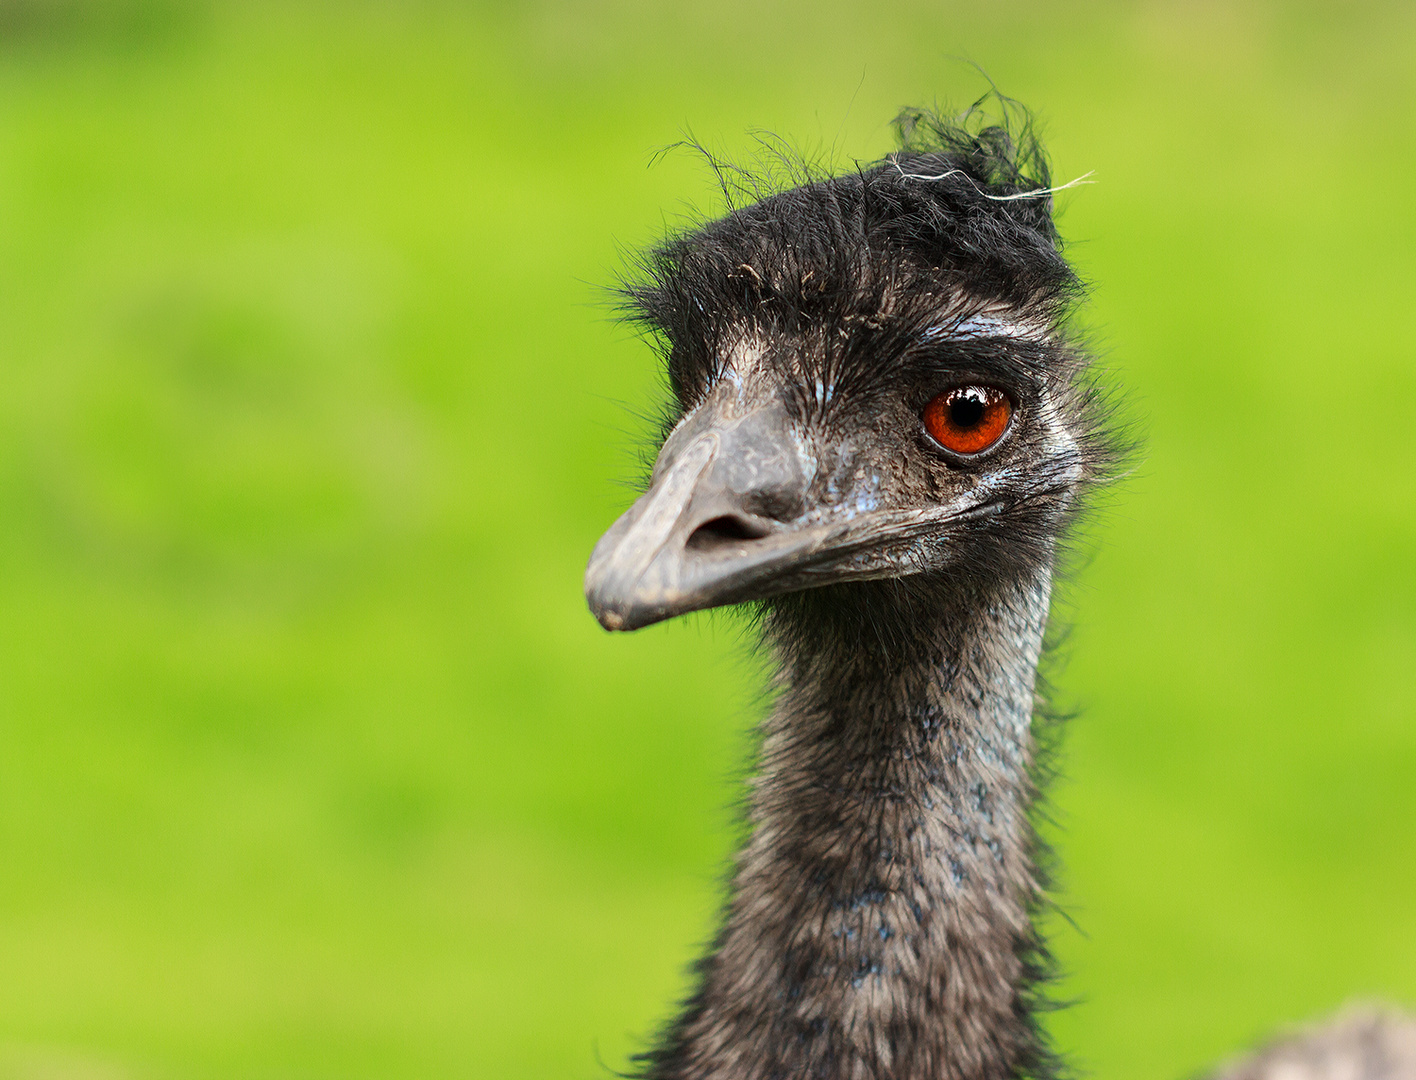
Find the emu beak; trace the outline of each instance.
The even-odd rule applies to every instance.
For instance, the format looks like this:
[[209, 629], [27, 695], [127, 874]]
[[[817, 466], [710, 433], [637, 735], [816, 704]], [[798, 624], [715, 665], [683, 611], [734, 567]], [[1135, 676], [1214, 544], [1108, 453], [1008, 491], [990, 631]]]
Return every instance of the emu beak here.
[[650, 487], [598, 542], [590, 558], [585, 581], [587, 602], [598, 620], [608, 630], [633, 630], [685, 612], [763, 597], [777, 591], [770, 583], [810, 554], [819, 540], [819, 530], [799, 530], [787, 524], [800, 516], [814, 468], [781, 405], [743, 406], [731, 386], [720, 386], [667, 440], [656, 463]]

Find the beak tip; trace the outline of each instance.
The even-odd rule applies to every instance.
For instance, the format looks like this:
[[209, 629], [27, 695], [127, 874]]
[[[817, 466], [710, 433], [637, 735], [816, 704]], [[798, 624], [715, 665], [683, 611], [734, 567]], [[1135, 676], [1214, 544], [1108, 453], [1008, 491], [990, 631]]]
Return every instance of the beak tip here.
[[627, 632], [636, 630], [661, 620], [667, 616], [652, 605], [640, 602], [632, 595], [615, 594], [603, 588], [587, 588], [586, 598], [589, 610], [604, 630], [611, 632]]
[[606, 631], [620, 631], [626, 629], [626, 617], [606, 580], [607, 576], [598, 547], [587, 568], [584, 586], [585, 599], [590, 612]]

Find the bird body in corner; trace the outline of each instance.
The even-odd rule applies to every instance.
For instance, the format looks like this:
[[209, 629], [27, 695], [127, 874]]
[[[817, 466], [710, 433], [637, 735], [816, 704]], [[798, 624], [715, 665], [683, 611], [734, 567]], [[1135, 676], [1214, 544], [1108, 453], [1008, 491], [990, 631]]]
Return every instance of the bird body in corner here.
[[1036, 1017], [1050, 962], [1032, 918], [1045, 897], [1038, 840], [1030, 818], [1047, 734], [1036, 685], [1057, 561], [1071, 520], [1115, 470], [1117, 443], [1087, 355], [1067, 329], [1080, 291], [1054, 226], [1047, 163], [1027, 128], [911, 111], [900, 117], [901, 150], [843, 176], [811, 176], [667, 242], [647, 256], [626, 294], [635, 314], [662, 343], [674, 402], [647, 491], [596, 545], [586, 576], [587, 601], [606, 629], [630, 630], [683, 613], [724, 604], [753, 603], [777, 668], [777, 692], [748, 796], [748, 838], [738, 857], [722, 926], [681, 1013], [637, 1064], [651, 1080], [1005, 1080], [1056, 1075], [1057, 1065]]

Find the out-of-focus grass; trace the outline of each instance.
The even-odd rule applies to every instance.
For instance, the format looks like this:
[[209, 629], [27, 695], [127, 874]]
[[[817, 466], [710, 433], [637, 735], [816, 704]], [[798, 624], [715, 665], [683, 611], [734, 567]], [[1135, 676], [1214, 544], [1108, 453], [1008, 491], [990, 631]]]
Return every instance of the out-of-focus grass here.
[[690, 155], [648, 158], [687, 127], [732, 154], [761, 126], [858, 158], [882, 153], [898, 105], [979, 91], [963, 53], [1047, 117], [1060, 178], [1095, 169], [1100, 185], [1069, 197], [1062, 224], [1095, 291], [1091, 318], [1150, 435], [1146, 458], [1097, 529], [1098, 554], [1071, 595], [1077, 627], [1061, 686], [1082, 705], [1058, 798], [1067, 905], [1089, 937], [1056, 930], [1074, 1007], [1053, 1021], [1060, 1043], [1099, 1076], [1178, 1077], [1271, 1028], [1367, 994], [1416, 1000], [1416, 627], [1415, 332], [1416, 208], [1407, 191], [1416, 156], [1416, 18], [1407, 6], [1036, 5], [666, 9], [651, 5], [247, 4], [7, 0], [0, 13], [0, 1078], [593, 1076], [638, 1046], [683, 986], [682, 967], [709, 930], [757, 682], [722, 615], [611, 640], [584, 614], [578, 580], [590, 544], [630, 495], [635, 431], [657, 380], [650, 351], [606, 320], [596, 283], [713, 185]]

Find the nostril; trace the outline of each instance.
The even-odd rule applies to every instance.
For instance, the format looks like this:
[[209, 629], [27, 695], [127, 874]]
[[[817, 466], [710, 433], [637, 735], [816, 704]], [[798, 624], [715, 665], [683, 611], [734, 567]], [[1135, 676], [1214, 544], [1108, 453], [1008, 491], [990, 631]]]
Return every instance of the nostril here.
[[695, 550], [706, 550], [725, 545], [751, 541], [767, 536], [770, 530], [747, 519], [733, 515], [725, 515], [710, 520], [702, 524], [689, 536], [686, 547]]

